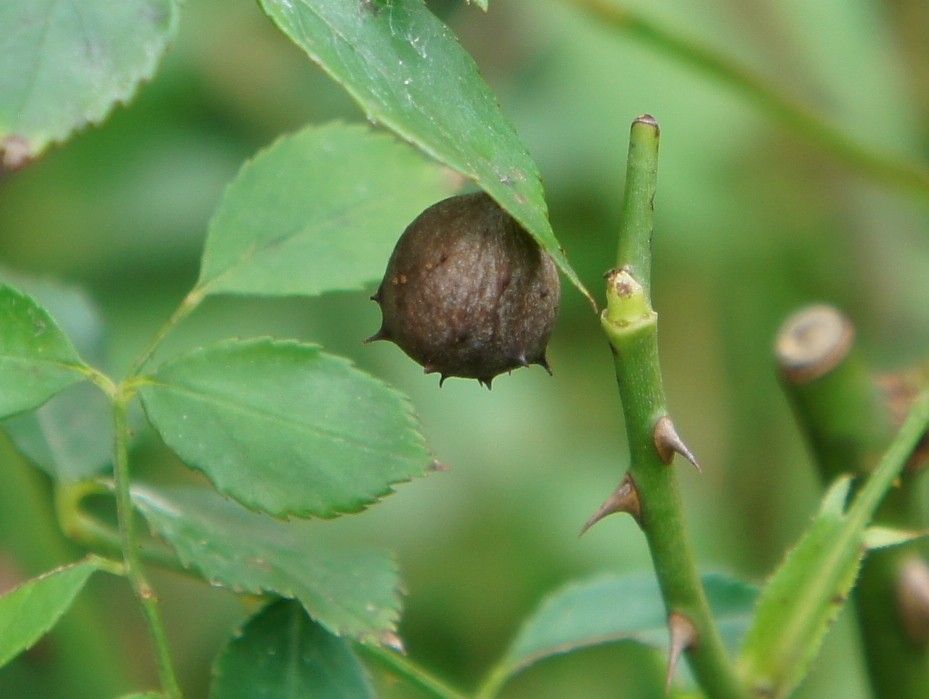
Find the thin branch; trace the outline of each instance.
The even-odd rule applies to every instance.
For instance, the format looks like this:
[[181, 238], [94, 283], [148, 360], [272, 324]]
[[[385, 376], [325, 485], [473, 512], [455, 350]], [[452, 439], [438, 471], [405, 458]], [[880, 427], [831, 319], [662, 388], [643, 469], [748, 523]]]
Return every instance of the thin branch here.
[[644, 16], [607, 0], [563, 0], [569, 4], [578, 7], [603, 23], [657, 49], [662, 53], [724, 84], [796, 134], [860, 174], [892, 187], [929, 197], [929, 169], [923, 165], [898, 159], [893, 155], [856, 140], [801, 102], [788, 95], [734, 60], [701, 43], [680, 35]]
[[132, 503], [130, 493], [130, 476], [128, 458], [128, 448], [129, 430], [127, 422], [127, 404], [131, 397], [121, 392], [113, 403], [115, 434], [115, 490], [122, 551], [127, 575], [139, 601], [148, 624], [154, 647], [162, 689], [170, 699], [181, 698], [181, 692], [172, 663], [166, 635], [158, 609], [158, 601], [153, 589], [146, 580], [139, 558]]
[[384, 647], [358, 643], [354, 647], [368, 658], [377, 662], [390, 670], [398, 676], [436, 699], [465, 699], [465, 695], [450, 687], [404, 655]]

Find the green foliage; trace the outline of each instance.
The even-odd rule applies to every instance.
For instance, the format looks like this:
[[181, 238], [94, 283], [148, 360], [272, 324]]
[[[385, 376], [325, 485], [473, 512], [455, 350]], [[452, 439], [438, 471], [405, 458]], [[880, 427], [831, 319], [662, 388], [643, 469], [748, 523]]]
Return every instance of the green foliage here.
[[295, 342], [260, 339], [248, 341], [228, 341], [197, 350], [160, 366], [156, 374], [146, 379], [139, 391], [147, 414], [167, 444], [191, 466], [205, 472], [220, 490], [250, 507], [279, 516], [291, 514], [329, 517], [358, 510], [391, 492], [391, 485], [423, 473], [431, 462], [407, 400], [378, 380], [352, 367], [348, 361], [321, 352], [318, 347]]
[[277, 699], [301, 699], [305, 697], [360, 699], [375, 696], [361, 665], [347, 642], [331, 634], [308, 618], [303, 608], [293, 602], [282, 600], [270, 604], [255, 615], [236, 633], [221, 652], [214, 666], [214, 678], [210, 695], [212, 699], [252, 699], [256, 697], [273, 697]]
[[0, 7], [0, 61], [5, 70], [0, 71], [0, 153], [6, 148], [5, 162], [17, 167], [27, 158], [41, 153], [49, 143], [61, 141], [87, 123], [99, 123], [117, 102], [124, 102], [130, 98], [140, 81], [151, 77], [165, 46], [175, 31], [177, 16], [177, 0], [126, 0], [116, 3], [100, 0], [62, 3], [54, 0], [7, 0]]
[[0, 335], [0, 417], [4, 417], [39, 406], [58, 392], [83, 379], [81, 360], [72, 344], [47, 312], [32, 299], [11, 287], [0, 284], [0, 316], [3, 320], [3, 331]]
[[[113, 437], [110, 403], [97, 387], [85, 382], [66, 389], [35, 410], [18, 414], [3, 422], [4, 429], [21, 452], [56, 479], [65, 482], [77, 481], [95, 474], [111, 460]], [[29, 294], [45, 308], [72, 342], [81, 356], [94, 363], [103, 363], [104, 324], [98, 308], [81, 289], [45, 279], [39, 279], [0, 270], [0, 278]]]
[[280, 139], [245, 165], [229, 187], [210, 224], [198, 287], [203, 292], [263, 295], [315, 295], [329, 291], [358, 289], [381, 276], [398, 234], [424, 207], [455, 192], [450, 174], [427, 162], [404, 145], [364, 127], [334, 124], [309, 128]]
[[859, 546], [853, 549], [851, 555], [836, 546], [846, 523], [845, 506], [851, 483], [850, 477], [843, 477], [836, 482], [825, 495], [819, 512], [796, 547], [791, 550], [775, 574], [763, 590], [753, 624], [742, 653], [744, 671], [753, 681], [753, 685], [775, 696], [786, 696], [800, 680], [818, 651], [827, 630], [838, 614], [857, 576], [865, 550]]
[[0, 597], [0, 667], [5, 665], [18, 654], [29, 648], [48, 632], [68, 609], [91, 575], [101, 568], [95, 559], [89, 559], [78, 563], [60, 568], [28, 581]]
[[174, 547], [184, 564], [197, 570], [209, 581], [243, 592], [262, 593], [267, 592], [299, 600], [310, 615], [332, 633], [377, 640], [380, 634], [395, 627], [399, 613], [399, 582], [395, 564], [390, 557], [378, 552], [327, 549], [317, 541], [313, 525], [303, 522], [283, 522], [246, 510], [207, 489], [138, 487], [133, 488], [133, 501], [155, 531]]
[[588, 295], [556, 239], [549, 222], [538, 170], [477, 71], [473, 59], [460, 47], [451, 32], [426, 7], [422, 0], [364, 0], [347, 4], [344, 0], [259, 0], [264, 9], [281, 30], [318, 63], [358, 101], [371, 121], [380, 122], [475, 182], [502, 205], [526, 228], [581, 291]]
[[[498, 689], [510, 678], [529, 667], [550, 657], [593, 646], [624, 641], [631, 641], [658, 648], [666, 648], [668, 644], [667, 614], [657, 579], [651, 573], [632, 573], [623, 575], [600, 576], [591, 580], [575, 582], [551, 594], [526, 621], [488, 681], [488, 685]], [[733, 649], [737, 647], [750, 623], [757, 593], [754, 587], [720, 574], [706, 574], [702, 580], [714, 616], [729, 647]]]

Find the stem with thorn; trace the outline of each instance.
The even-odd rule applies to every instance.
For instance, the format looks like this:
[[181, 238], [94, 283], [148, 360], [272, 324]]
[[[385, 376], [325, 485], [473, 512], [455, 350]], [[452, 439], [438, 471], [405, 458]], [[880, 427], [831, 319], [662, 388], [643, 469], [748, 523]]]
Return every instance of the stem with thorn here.
[[[854, 327], [837, 309], [822, 305], [803, 308], [785, 321], [776, 339], [776, 357], [783, 385], [813, 453], [821, 478], [826, 485], [848, 470], [860, 477], [870, 472], [895, 433], [894, 419], [874, 377], [854, 345]], [[873, 690], [879, 695], [905, 699], [923, 697], [929, 684], [929, 649], [925, 638], [914, 638], [905, 606], [908, 580], [928, 569], [918, 553], [925, 553], [925, 545], [918, 541], [872, 552], [865, 559], [855, 593], [861, 635]], [[899, 486], [888, 493], [874, 518], [877, 525], [910, 530], [922, 530], [927, 526], [915, 481], [917, 469], [905, 469]], [[924, 605], [914, 613], [923, 620], [929, 608]]]
[[721, 699], [746, 696], [724, 648], [700, 582], [684, 524], [676, 474], [666, 461], [675, 452], [688, 454], [667, 415], [657, 347], [657, 315], [652, 309], [649, 292], [654, 195], [656, 190], [659, 128], [654, 118], [646, 115], [634, 120], [631, 130], [624, 207], [617, 266], [607, 277], [607, 306], [600, 319], [612, 348], [629, 443], [631, 464], [627, 475], [637, 492], [640, 511], [639, 521], [647, 539], [669, 618], [675, 620], [670, 631], [687, 627], [687, 639], [671, 638], [674, 652], [685, 651], [698, 683], [709, 695]]

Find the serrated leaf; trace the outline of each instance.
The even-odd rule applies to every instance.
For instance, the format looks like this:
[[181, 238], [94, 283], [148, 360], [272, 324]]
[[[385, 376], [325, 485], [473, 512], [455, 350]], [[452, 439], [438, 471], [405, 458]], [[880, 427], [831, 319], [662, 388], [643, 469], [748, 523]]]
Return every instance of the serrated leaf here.
[[475, 182], [511, 213], [551, 256], [572, 282], [591, 299], [568, 261], [550, 226], [538, 170], [479, 74], [472, 58], [463, 50], [449, 29], [428, 10], [421, 0], [259, 0], [261, 5], [278, 27], [320, 65], [358, 101], [371, 120], [378, 121]]
[[4, 417], [39, 406], [59, 391], [85, 378], [80, 370], [82, 365], [76, 350], [45, 309], [41, 308], [34, 300], [9, 286], [0, 283], [0, 318], [4, 319], [0, 327], [0, 417]]
[[914, 404], [906, 421], [872, 473], [858, 492], [846, 511], [841, 508], [847, 497], [849, 481], [842, 477], [826, 494], [819, 512], [796, 546], [787, 555], [761, 593], [756, 613], [739, 661], [739, 669], [753, 693], [778, 699], [789, 695], [803, 677], [855, 582], [865, 550], [864, 532], [877, 507], [905, 465], [929, 424], [929, 393], [924, 393]]
[[210, 694], [211, 699], [253, 699], [257, 697], [273, 697], [277, 699], [329, 698], [362, 699], [375, 696], [361, 664], [346, 641], [331, 634], [310, 619], [299, 604], [285, 599], [268, 605], [250, 619], [229, 641], [218, 656], [213, 669], [214, 677]]
[[372, 640], [395, 627], [399, 614], [399, 582], [396, 566], [388, 555], [373, 551], [328, 550], [318, 543], [318, 523], [280, 521], [245, 509], [207, 489], [136, 487], [132, 489], [133, 501], [153, 530], [174, 547], [185, 566], [195, 568], [208, 580], [235, 590], [256, 593], [268, 592], [299, 601], [313, 618], [334, 634]]
[[262, 339], [247, 341], [227, 341], [200, 349], [161, 365], [139, 390], [147, 415], [168, 446], [190, 466], [204, 472], [220, 490], [249, 507], [280, 516], [292, 515], [329, 517], [360, 510], [392, 491], [392, 485], [423, 473], [431, 461], [407, 400], [387, 385], [353, 367], [349, 361], [322, 352], [319, 347], [295, 342]]
[[27, 581], [0, 597], [0, 667], [34, 644], [49, 631], [68, 609], [89, 578], [99, 567], [95, 560], [89, 559], [78, 563], [53, 570], [39, 577]]
[[[657, 579], [650, 573], [631, 574], [603, 576], [591, 580], [573, 583], [549, 596], [524, 624], [493, 674], [493, 686], [500, 687], [511, 677], [540, 661], [550, 657], [593, 646], [623, 641], [630, 641], [665, 649], [668, 643], [667, 614]], [[702, 580], [713, 614], [728, 645], [733, 648], [738, 644], [749, 624], [757, 593], [754, 587], [720, 574], [706, 574]]]
[[49, 143], [61, 141], [86, 124], [100, 122], [116, 103], [128, 101], [140, 82], [151, 76], [176, 25], [177, 7], [175, 0], [82, 0], [78, 2], [57, 2], [53, 0], [5, 0], [0, 6], [0, 62], [5, 68], [0, 74], [0, 153], [6, 166], [16, 167], [43, 151]]
[[[111, 410], [109, 401], [98, 388], [88, 383], [81, 383], [66, 389], [35, 410], [6, 419], [3, 426], [18, 450], [56, 479], [66, 481], [80, 480], [98, 472], [109, 462], [113, 442]], [[95, 363], [102, 362], [104, 351], [104, 322], [96, 306], [81, 289], [48, 279], [35, 278], [0, 268], [0, 282], [6, 282], [30, 295], [45, 308], [76, 347], [81, 356]]]
[[449, 171], [428, 162], [409, 147], [384, 134], [376, 134], [366, 127], [337, 124], [311, 127], [279, 140], [245, 165], [228, 188], [209, 225], [198, 288], [209, 294], [315, 295], [330, 291], [358, 289], [382, 276], [393, 246], [406, 226], [429, 205], [452, 194], [456, 188]]

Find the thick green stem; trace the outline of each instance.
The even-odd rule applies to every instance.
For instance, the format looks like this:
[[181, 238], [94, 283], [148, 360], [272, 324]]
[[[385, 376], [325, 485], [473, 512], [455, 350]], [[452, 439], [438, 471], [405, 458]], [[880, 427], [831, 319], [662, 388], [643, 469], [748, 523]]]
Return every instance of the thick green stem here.
[[[813, 453], [823, 481], [827, 484], [848, 470], [860, 476], [871, 471], [895, 432], [890, 410], [855, 346], [853, 327], [835, 308], [815, 305], [797, 312], [786, 321], [778, 335], [776, 351], [784, 386]], [[871, 684], [877, 696], [910, 699], [922, 698], [929, 686], [929, 648], [911, 638], [897, 604], [904, 567], [923, 547], [920, 541], [872, 552], [864, 562], [855, 594], [855, 599]], [[888, 527], [917, 530], [924, 529], [926, 524], [913, 476], [905, 474], [900, 487], [890, 490], [877, 510], [874, 523]]]
[[857, 141], [804, 105], [729, 58], [699, 43], [679, 35], [631, 10], [617, 5], [609, 0], [564, 0], [570, 4], [580, 7], [602, 22], [660, 50], [663, 55], [667, 55], [715, 79], [746, 98], [790, 130], [859, 173], [883, 184], [929, 197], [929, 170], [918, 164], [907, 162]]
[[410, 684], [436, 699], [464, 699], [465, 695], [453, 689], [405, 656], [385, 647], [365, 644], [355, 644], [355, 648], [368, 658], [380, 664]]
[[687, 656], [700, 686], [711, 696], [722, 699], [746, 696], [723, 646], [698, 575], [683, 519], [681, 502], [675, 470], [662, 457], [656, 444], [656, 426], [667, 413], [659, 364], [657, 338], [657, 315], [652, 309], [647, 287], [651, 259], [650, 242], [653, 225], [653, 204], [655, 193], [659, 136], [659, 127], [651, 116], [643, 116], [633, 122], [630, 138], [630, 154], [625, 197], [626, 205], [621, 232], [617, 267], [608, 277], [607, 306], [602, 315], [602, 325], [614, 352], [615, 366], [629, 443], [631, 464], [628, 472], [637, 490], [641, 508], [640, 523], [647, 539], [668, 614], [681, 616], [692, 625], [695, 636], [687, 645]]
[[113, 405], [115, 429], [115, 492], [122, 549], [127, 575], [145, 616], [153, 642], [161, 685], [165, 694], [172, 699], [179, 699], [181, 694], [172, 663], [166, 635], [160, 616], [156, 594], [146, 579], [139, 558], [133, 507], [131, 502], [128, 451], [129, 428], [127, 422], [127, 408], [132, 396], [120, 391]]

